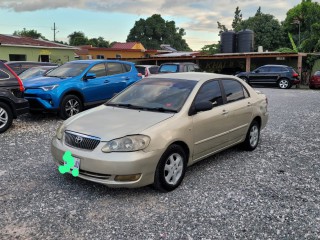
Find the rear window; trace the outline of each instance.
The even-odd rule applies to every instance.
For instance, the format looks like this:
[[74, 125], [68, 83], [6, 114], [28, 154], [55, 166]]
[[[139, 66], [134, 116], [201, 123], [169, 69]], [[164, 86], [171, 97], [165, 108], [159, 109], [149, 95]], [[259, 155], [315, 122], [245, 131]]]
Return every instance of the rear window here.
[[0, 66], [0, 80], [6, 80], [11, 78], [15, 78], [11, 72], [3, 65], [4, 66]]
[[314, 74], [314, 75], [319, 76], [320, 76], [320, 71], [316, 71]]
[[178, 65], [170, 64], [166, 64], [168, 65], [164, 65], [160, 66], [159, 72], [161, 73], [172, 72], [178, 72]]
[[141, 66], [136, 66], [137, 71], [143, 75], [145, 75], [145, 67]]

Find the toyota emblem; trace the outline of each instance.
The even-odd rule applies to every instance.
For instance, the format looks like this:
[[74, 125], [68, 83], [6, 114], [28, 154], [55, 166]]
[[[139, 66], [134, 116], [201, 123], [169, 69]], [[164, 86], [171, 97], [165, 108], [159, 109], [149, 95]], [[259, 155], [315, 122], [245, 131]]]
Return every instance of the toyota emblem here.
[[84, 139], [80, 136], [76, 136], [75, 141], [75, 143], [80, 144], [83, 140]]

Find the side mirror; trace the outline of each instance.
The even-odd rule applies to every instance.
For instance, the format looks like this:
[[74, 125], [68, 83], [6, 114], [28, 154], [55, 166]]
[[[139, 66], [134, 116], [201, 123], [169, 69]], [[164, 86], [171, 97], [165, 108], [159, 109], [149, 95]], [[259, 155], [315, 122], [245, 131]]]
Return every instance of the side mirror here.
[[213, 104], [209, 101], [202, 101], [204, 102], [199, 102], [192, 106], [189, 111], [189, 116], [194, 115], [199, 112], [207, 111], [212, 109], [213, 108]]
[[259, 73], [261, 71], [259, 70], [254, 70], [253, 73]]
[[96, 74], [92, 73], [88, 73], [84, 76], [84, 80], [95, 79], [96, 78]]

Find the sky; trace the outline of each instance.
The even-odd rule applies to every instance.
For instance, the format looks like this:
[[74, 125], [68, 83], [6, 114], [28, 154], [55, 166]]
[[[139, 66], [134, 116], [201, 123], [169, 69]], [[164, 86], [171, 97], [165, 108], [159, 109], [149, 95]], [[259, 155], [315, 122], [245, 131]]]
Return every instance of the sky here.
[[[186, 34], [184, 38], [187, 42], [190, 48], [194, 50], [199, 50], [205, 45], [216, 43], [219, 41], [217, 20], [230, 29], [236, 7], [239, 6], [244, 20], [254, 15], [260, 5], [262, 13], [272, 14], [280, 21], [285, 19], [287, 11], [301, 2], [301, 0], [184, 0], [69, 0], [0, 0], [0, 34], [13, 34], [14, 31], [21, 31], [24, 27], [28, 30], [35, 30], [40, 33], [48, 39], [53, 41], [53, 28], [55, 22], [56, 28], [56, 40], [61, 41], [68, 42], [68, 35], [76, 31], [81, 31], [89, 38], [96, 38], [100, 36], [109, 41], [125, 42], [130, 30], [140, 18], [146, 19], [154, 14], [159, 14], [166, 20], [171, 21], [175, 21], [177, 27], [185, 29]], [[313, 2], [319, 2], [320, 0], [313, 0]]]

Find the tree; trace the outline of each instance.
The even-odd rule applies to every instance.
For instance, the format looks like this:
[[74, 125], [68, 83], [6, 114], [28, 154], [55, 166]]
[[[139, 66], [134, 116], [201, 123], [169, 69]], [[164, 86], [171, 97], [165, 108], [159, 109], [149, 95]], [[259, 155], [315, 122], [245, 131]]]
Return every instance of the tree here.
[[213, 54], [220, 53], [220, 44], [218, 43], [219, 44], [204, 45], [206, 46], [202, 47], [201, 52], [205, 54], [211, 55]]
[[89, 40], [88, 39], [83, 32], [79, 31], [76, 31], [74, 32], [69, 35], [68, 34], [69, 41], [69, 45], [76, 46], [82, 45], [86, 45], [89, 44]]
[[145, 48], [150, 49], [159, 49], [161, 44], [170, 44], [170, 46], [180, 51], [189, 51], [191, 50], [186, 42], [183, 38], [185, 34], [185, 29], [176, 27], [175, 22], [173, 21], [165, 21], [159, 14], [155, 14], [150, 17], [146, 19], [140, 19], [136, 21], [133, 27], [130, 31], [127, 37], [127, 42], [141, 42]]
[[220, 34], [226, 31], [228, 31], [228, 30], [225, 25], [221, 24], [218, 20], [217, 22], [219, 31], [219, 35], [222, 35]]
[[[313, 0], [302, 0], [301, 3], [289, 10], [286, 15], [286, 18], [283, 23], [284, 29], [288, 32], [292, 34], [294, 40], [297, 44], [300, 51], [307, 52], [319, 51], [318, 39], [319, 39], [319, 26], [320, 18], [320, 5], [316, 2], [311, 1]], [[300, 46], [298, 45], [300, 41]]]
[[40, 33], [39, 33], [35, 30], [26, 30], [26, 28], [22, 28], [24, 29], [21, 31], [14, 31], [13, 35], [19, 36], [28, 37], [36, 39], [37, 39], [41, 38], [39, 39], [48, 40]]
[[93, 46], [96, 47], [102, 47], [109, 48], [110, 46], [110, 42], [105, 40], [104, 39], [103, 37], [99, 37], [97, 38], [92, 38], [88, 40], [88, 43]]
[[254, 17], [250, 17], [246, 20], [241, 21], [239, 25], [239, 29], [249, 29], [254, 31], [255, 37], [254, 42], [255, 40], [255, 45], [254, 50], [257, 50], [258, 46], [263, 46], [265, 49], [273, 51], [281, 47], [290, 47], [290, 41], [288, 44], [288, 37], [278, 20], [276, 20], [274, 16], [269, 14], [265, 14], [261, 12], [260, 6], [257, 12]]
[[241, 11], [237, 5], [235, 12], [234, 18], [232, 24], [232, 28], [235, 30], [241, 30], [237, 28], [239, 28], [239, 25], [242, 21], [242, 15]]

